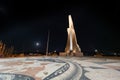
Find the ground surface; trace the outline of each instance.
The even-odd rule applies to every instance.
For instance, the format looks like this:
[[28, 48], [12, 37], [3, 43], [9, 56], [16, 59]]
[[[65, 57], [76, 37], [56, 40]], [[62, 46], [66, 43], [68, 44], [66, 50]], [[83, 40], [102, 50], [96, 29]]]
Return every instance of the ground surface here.
[[102, 58], [84, 57], [27, 57], [23, 58], [1, 58], [0, 61], [0, 80], [119, 80], [120, 78], [120, 60], [118, 57], [117, 59], [111, 58]]

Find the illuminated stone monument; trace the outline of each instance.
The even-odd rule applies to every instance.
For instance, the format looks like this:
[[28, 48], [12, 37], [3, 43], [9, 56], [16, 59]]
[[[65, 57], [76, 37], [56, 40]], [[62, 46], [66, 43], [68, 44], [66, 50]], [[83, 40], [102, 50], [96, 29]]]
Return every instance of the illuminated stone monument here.
[[80, 48], [77, 42], [76, 36], [73, 23], [71, 15], [68, 16], [69, 22], [69, 28], [67, 28], [68, 35], [67, 42], [65, 50], [65, 54], [68, 56], [83, 56], [83, 53], [82, 53]]

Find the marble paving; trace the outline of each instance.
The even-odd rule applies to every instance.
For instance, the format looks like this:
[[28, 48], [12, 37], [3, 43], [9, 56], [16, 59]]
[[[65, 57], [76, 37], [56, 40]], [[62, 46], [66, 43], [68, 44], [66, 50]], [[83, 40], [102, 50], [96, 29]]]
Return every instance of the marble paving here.
[[[58, 62], [52, 59], [36, 58], [12, 58], [14, 59], [10, 58], [12, 59], [0, 59], [0, 80], [14, 80], [18, 80], [20, 79], [17, 79], [15, 79], [16, 77], [19, 78], [18, 77], [20, 78], [20, 76], [22, 76], [21, 79], [20, 80], [42, 80], [47, 76], [49, 75], [58, 69], [62, 66], [66, 64], [65, 63], [61, 61]], [[13, 79], [13, 75], [14, 77], [15, 78]], [[24, 78], [22, 78], [23, 77], [24, 75]]]
[[83, 71], [83, 75], [80, 80], [120, 80], [120, 59], [114, 59], [102, 58], [98, 58], [84, 57], [78, 58], [72, 57], [67, 60], [70, 60], [73, 62], [77, 62], [80, 66], [82, 66]]
[[120, 59], [115, 59], [103, 58], [85, 57], [26, 57], [22, 58], [0, 58], [0, 80], [120, 80]]

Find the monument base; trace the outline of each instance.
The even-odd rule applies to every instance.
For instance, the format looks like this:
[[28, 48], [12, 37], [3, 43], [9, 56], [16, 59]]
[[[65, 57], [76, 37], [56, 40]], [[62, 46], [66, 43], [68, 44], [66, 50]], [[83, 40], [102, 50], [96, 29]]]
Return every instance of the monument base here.
[[67, 54], [69, 54], [69, 56], [74, 56], [78, 57], [83, 56], [83, 53], [82, 52], [78, 52], [74, 53], [75, 52], [71, 52]]
[[71, 53], [64, 52], [60, 52], [60, 56], [69, 56], [78, 57], [82, 57], [83, 56], [83, 52], [75, 52], [77, 53], [69, 52]]
[[74, 54], [76, 55], [74, 56], [82, 57], [83, 56], [83, 52], [79, 52]]

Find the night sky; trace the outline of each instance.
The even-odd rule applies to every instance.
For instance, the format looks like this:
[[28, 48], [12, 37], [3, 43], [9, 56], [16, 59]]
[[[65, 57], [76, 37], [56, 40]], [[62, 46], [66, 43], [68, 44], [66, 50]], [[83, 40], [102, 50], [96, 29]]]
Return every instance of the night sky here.
[[[91, 51], [95, 49], [102, 50], [120, 50], [120, 33], [119, 29], [118, 29], [120, 25], [119, 22], [120, 16], [118, 12], [120, 11], [120, 7], [119, 2], [112, 1], [98, 0], [96, 2], [92, 0], [86, 1], [88, 0], [79, 0], [79, 2], [74, 0], [73, 1], [57, 0], [19, 0], [21, 1], [15, 0], [16, 1], [10, 0], [1, 0], [0, 3], [0, 40], [1, 40], [8, 46], [14, 46], [16, 52], [31, 51], [39, 50], [41, 52], [45, 52], [46, 48], [47, 40], [48, 30], [50, 31], [49, 46], [49, 51], [55, 51], [53, 50], [60, 51], [64, 51], [66, 45], [67, 39], [68, 16], [71, 13], [76, 33], [78, 43], [80, 46], [83, 52], [87, 51]], [[41, 43], [39, 44], [41, 45], [37, 46], [34, 44], [37, 42]]]

